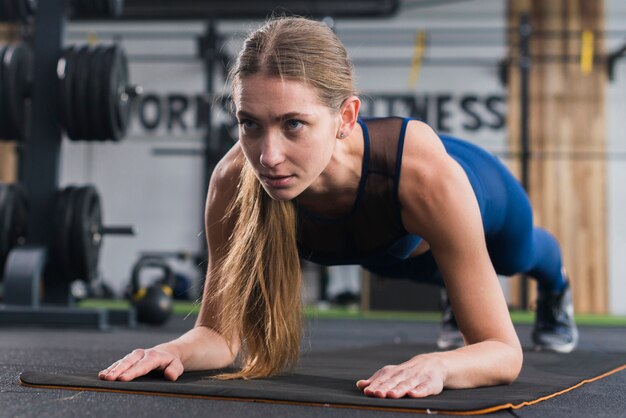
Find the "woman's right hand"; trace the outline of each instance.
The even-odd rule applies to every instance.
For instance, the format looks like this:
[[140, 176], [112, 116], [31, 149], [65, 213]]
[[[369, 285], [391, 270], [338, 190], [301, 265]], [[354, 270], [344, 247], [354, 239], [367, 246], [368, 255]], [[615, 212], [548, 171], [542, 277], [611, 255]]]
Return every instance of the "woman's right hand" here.
[[117, 361], [107, 368], [98, 373], [98, 377], [103, 380], [112, 381], [130, 381], [138, 377], [145, 375], [153, 370], [162, 370], [166, 379], [174, 381], [183, 373], [184, 368], [179, 354], [162, 347], [157, 346], [149, 349], [138, 349], [134, 350], [123, 358]]

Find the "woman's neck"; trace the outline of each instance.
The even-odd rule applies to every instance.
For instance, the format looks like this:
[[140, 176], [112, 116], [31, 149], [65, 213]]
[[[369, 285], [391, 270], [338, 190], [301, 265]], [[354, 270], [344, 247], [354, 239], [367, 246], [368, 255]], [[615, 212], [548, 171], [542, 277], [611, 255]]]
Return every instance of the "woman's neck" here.
[[299, 205], [309, 211], [324, 216], [335, 216], [349, 212], [355, 203], [362, 174], [364, 146], [363, 132], [359, 124], [349, 136], [338, 142], [336, 149], [328, 165], [316, 180], [302, 193], [296, 199]]

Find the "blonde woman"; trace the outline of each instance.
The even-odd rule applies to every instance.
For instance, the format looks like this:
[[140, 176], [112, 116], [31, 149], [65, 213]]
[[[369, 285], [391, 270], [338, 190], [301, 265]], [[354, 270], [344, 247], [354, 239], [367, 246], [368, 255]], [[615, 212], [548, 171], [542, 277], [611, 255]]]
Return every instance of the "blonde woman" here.
[[533, 227], [530, 203], [520, 186], [496, 159], [469, 143], [435, 134], [427, 125], [410, 119], [392, 118], [363, 120], [358, 117], [360, 102], [353, 86], [353, 71], [344, 46], [326, 25], [302, 18], [272, 19], [248, 37], [231, 71], [232, 95], [240, 128], [239, 141], [220, 162], [211, 178], [206, 205], [206, 225], [209, 253], [209, 266], [201, 310], [195, 327], [177, 339], [149, 349], [137, 349], [98, 374], [101, 379], [129, 381], [154, 369], [163, 370], [166, 378], [175, 381], [184, 371], [216, 369], [231, 365], [239, 357], [240, 370], [219, 378], [256, 378], [275, 375], [296, 365], [301, 337], [300, 257], [323, 264], [359, 264], [377, 273], [445, 285], [466, 345], [455, 350], [417, 355], [398, 365], [381, 364], [378, 372], [354, 383], [368, 396], [396, 398], [436, 395], [444, 388], [467, 388], [513, 382], [522, 367], [522, 352], [496, 275], [523, 272], [537, 278], [540, 294], [533, 338], [537, 348], [565, 352], [575, 348], [577, 337], [568, 282], [563, 272], [558, 242], [544, 230]]

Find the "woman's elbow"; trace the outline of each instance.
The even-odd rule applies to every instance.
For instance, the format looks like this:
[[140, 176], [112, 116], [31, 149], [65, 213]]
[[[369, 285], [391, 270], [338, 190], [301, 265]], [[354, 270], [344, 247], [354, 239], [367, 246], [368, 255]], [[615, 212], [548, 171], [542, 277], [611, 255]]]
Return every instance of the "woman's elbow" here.
[[523, 352], [520, 345], [515, 346], [508, 346], [508, 350], [506, 362], [507, 367], [503, 368], [502, 382], [500, 383], [506, 384], [510, 384], [514, 382], [520, 374], [523, 364]]

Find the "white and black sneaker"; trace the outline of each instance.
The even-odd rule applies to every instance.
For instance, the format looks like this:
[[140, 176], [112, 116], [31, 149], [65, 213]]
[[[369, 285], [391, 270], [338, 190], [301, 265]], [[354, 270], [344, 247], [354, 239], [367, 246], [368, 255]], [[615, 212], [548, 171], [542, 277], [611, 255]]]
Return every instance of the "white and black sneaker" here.
[[566, 286], [561, 292], [540, 292], [537, 301], [537, 309], [534, 327], [532, 333], [532, 338], [535, 350], [540, 351], [549, 351], [561, 353], [569, 353], [575, 349], [578, 343], [578, 331], [574, 319], [574, 312], [571, 291], [568, 279]]
[[459, 329], [447, 295], [446, 289], [445, 288], [441, 290], [441, 300], [443, 311], [443, 315], [439, 330], [437, 341], [437, 347], [441, 350], [448, 350], [458, 348], [465, 345], [463, 336]]

